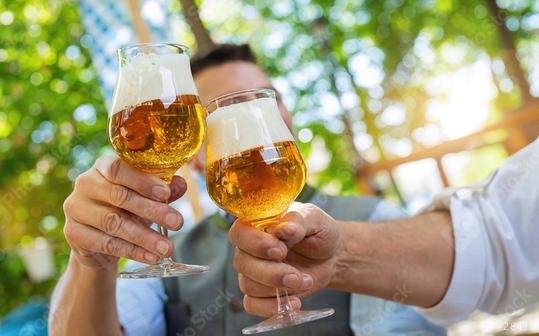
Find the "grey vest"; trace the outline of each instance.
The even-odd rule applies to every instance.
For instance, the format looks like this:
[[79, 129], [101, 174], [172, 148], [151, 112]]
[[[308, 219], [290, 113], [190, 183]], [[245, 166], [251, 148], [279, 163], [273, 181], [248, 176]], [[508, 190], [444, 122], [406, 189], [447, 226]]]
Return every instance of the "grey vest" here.
[[[234, 248], [227, 240], [227, 230], [231, 223], [220, 215], [216, 214], [205, 219], [184, 235], [180, 234], [174, 237], [176, 249], [174, 255], [175, 260], [191, 264], [210, 265], [210, 272], [190, 277], [168, 278], [164, 280], [168, 301], [165, 307], [165, 314], [167, 322], [167, 335], [181, 336], [208, 335], [214, 336], [223, 335], [229, 336], [241, 335], [241, 329], [259, 322], [263, 319], [247, 314], [242, 308], [243, 295], [238, 286], [237, 275], [232, 266]], [[335, 309], [335, 314], [328, 318], [281, 330], [265, 333], [269, 336], [288, 335], [301, 336], [306, 335], [353, 335], [349, 326], [350, 294], [333, 290], [326, 289], [302, 301], [302, 309], [306, 310], [330, 307]], [[335, 197], [316, 193], [313, 188], [306, 186], [297, 200], [315, 204], [337, 220], [367, 220], [379, 200], [368, 197]]]

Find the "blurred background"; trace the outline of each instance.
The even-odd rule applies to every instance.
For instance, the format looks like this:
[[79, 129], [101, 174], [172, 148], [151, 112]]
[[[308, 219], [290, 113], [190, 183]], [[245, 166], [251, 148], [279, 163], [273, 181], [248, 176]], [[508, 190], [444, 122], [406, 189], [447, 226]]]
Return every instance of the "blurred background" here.
[[[534, 140], [539, 132], [539, 0], [289, 0], [285, 1], [235, 0], [78, 0], [9, 0], [0, 4], [0, 316], [5, 316], [15, 308], [39, 298], [46, 300], [66, 263], [69, 251], [64, 239], [62, 205], [76, 177], [90, 167], [98, 156], [111, 151], [106, 132], [107, 110], [116, 80], [116, 48], [140, 41], [179, 41], [191, 47], [194, 52], [207, 50], [217, 43], [250, 43], [294, 116], [296, 136], [308, 166], [310, 182], [330, 194], [375, 194], [397, 203], [413, 215], [443, 188], [476, 183], [486, 178], [506, 157]], [[495, 318], [482, 314], [452, 327], [452, 334], [523, 334], [539, 330], [539, 318], [534, 308]], [[201, 209], [190, 209], [196, 219]]]

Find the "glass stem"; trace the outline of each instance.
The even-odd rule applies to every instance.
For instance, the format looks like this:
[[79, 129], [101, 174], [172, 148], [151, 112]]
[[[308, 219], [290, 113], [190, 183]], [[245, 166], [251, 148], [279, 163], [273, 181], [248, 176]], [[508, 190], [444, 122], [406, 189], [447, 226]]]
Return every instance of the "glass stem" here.
[[[165, 258], [160, 258], [158, 261], [158, 265], [162, 266], [160, 267], [163, 268], [164, 268], [170, 264], [174, 263], [171, 257], [163, 257]], [[165, 228], [157, 224], [158, 230], [162, 236], [167, 237], [168, 237], [168, 230]]]
[[[158, 259], [158, 266], [159, 264], [162, 270], [166, 270], [168, 266], [174, 263], [174, 262], [171, 257], [167, 257], [163, 258]], [[174, 176], [173, 174], [167, 174], [162, 174], [158, 175], [161, 180], [162, 180], [170, 187], [172, 180]], [[157, 225], [158, 229], [158, 231], [162, 236], [167, 237], [168, 237], [168, 230], [165, 228], [159, 225]]]
[[289, 316], [294, 315], [295, 312], [289, 300], [289, 298], [288, 293], [286, 289], [282, 289], [276, 288], [277, 306], [279, 316], [280, 315], [284, 315]]

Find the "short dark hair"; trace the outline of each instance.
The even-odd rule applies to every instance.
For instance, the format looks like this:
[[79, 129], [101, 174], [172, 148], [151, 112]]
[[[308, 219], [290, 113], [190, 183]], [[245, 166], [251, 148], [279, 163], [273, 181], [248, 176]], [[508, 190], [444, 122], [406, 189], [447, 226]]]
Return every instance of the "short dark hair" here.
[[193, 76], [205, 69], [209, 68], [209, 67], [221, 65], [228, 62], [243, 61], [257, 64], [256, 57], [249, 45], [245, 44], [240, 45], [222, 44], [201, 55], [197, 54], [191, 60], [191, 69]]

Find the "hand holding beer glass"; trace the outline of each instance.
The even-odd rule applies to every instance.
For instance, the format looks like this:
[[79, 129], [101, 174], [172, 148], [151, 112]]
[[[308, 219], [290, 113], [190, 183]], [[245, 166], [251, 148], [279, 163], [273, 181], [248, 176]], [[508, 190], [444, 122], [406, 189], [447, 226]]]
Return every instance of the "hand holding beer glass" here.
[[[275, 92], [269, 89], [258, 89], [237, 92], [214, 99], [207, 106], [208, 113], [207, 122], [208, 131], [207, 162], [207, 183], [210, 196], [222, 209], [235, 216], [244, 220], [257, 229], [262, 230], [279, 223], [278, 219], [287, 209], [301, 191], [305, 183], [306, 168], [292, 135], [280, 116], [275, 96]], [[334, 313], [333, 308], [313, 311], [295, 311], [290, 304], [286, 289], [277, 288], [278, 310], [276, 315], [258, 324], [242, 329], [243, 334], [252, 334], [279, 329], [327, 317]]]
[[[129, 46], [118, 51], [119, 65], [119, 74], [109, 120], [109, 134], [112, 145], [121, 159], [144, 172], [157, 175], [169, 185], [177, 170], [190, 160], [202, 146], [205, 129], [205, 112], [201, 106], [190, 68], [188, 52], [188, 48], [178, 44], [152, 43]], [[208, 271], [208, 267], [176, 263], [170, 258], [163, 258], [158, 263], [133, 272], [122, 272], [119, 277], [130, 278], [167, 277], [189, 275]], [[159, 226], [160, 233], [167, 237], [167, 230]]]

